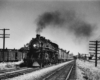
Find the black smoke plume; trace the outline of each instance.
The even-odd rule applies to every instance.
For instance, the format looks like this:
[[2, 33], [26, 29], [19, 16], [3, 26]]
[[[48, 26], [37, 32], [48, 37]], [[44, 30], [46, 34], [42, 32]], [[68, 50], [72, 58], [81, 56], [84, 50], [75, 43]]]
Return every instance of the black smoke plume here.
[[36, 32], [39, 33], [46, 27], [49, 25], [54, 25], [52, 26], [56, 25], [60, 25], [63, 24], [65, 20], [63, 19], [65, 18], [61, 18], [61, 14], [57, 11], [55, 12], [47, 12], [43, 14], [40, 16], [39, 17], [37, 23], [38, 28], [37, 28]]
[[73, 22], [75, 23], [70, 24], [70, 27], [69, 25], [68, 30], [74, 33], [76, 37], [82, 37], [80, 38], [84, 37], [88, 38], [92, 36], [93, 34], [94, 28], [95, 26], [88, 23], [82, 20], [77, 20], [75, 21]]
[[67, 31], [71, 32], [71, 33], [75, 34], [76, 37], [87, 37], [87, 38], [92, 36], [90, 35], [92, 35], [94, 30], [94, 26], [87, 22], [77, 17], [76, 13], [74, 13], [76, 12], [71, 10], [67, 10], [65, 11], [58, 11], [50, 12], [46, 12], [39, 16], [37, 20], [37, 28], [36, 32], [38, 33], [42, 32], [43, 29], [47, 27], [48, 27], [48, 26], [53, 28], [54, 27], [61, 27], [62, 28], [63, 27], [67, 29]]

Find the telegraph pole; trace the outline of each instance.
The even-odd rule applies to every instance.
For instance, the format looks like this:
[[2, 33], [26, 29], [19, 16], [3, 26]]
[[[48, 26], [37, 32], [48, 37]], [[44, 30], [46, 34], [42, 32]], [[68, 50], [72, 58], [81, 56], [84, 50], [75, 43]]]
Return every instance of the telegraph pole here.
[[9, 29], [7, 29], [3, 28], [5, 29], [0, 29], [1, 30], [3, 30], [3, 34], [0, 34], [1, 35], [3, 36], [1, 37], [0, 38], [3, 38], [3, 55], [2, 53], [3, 57], [3, 62], [4, 60], [4, 56], [5, 44], [5, 38], [9, 38], [10, 37], [5, 35], [11, 35], [9, 34], [5, 34], [6, 29], [7, 30], [11, 30]]
[[88, 44], [93, 46], [89, 46], [90, 49], [88, 50], [93, 51], [95, 51], [95, 67], [97, 67], [97, 54], [99, 54], [98, 51], [100, 51], [100, 50], [98, 50], [100, 47], [99, 46], [100, 44], [99, 43], [100, 41], [89, 41], [93, 44]]

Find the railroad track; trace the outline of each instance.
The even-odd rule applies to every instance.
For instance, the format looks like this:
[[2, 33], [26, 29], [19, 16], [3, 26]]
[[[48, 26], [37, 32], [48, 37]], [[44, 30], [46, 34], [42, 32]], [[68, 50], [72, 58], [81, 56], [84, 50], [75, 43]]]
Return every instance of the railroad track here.
[[10, 78], [14, 77], [28, 73], [38, 70], [40, 68], [26, 68], [24, 69], [16, 70], [8, 72], [7, 72], [0, 74], [0, 80]]
[[75, 61], [73, 62], [68, 64], [58, 69], [53, 72], [50, 73], [43, 77], [39, 79], [36, 80], [76, 80], [74, 79], [75, 77]]
[[25, 74], [30, 73], [37, 70], [45, 68], [52, 66], [53, 65], [48, 65], [42, 68], [25, 68], [27, 67], [15, 69], [8, 70], [4, 70], [0, 71], [0, 80], [4, 79], [2, 80], [15, 77]]
[[0, 70], [0, 74], [8, 72], [14, 71], [27, 68], [28, 67], [22, 67], [24, 68], [20, 68], [8, 69]]
[[[37, 78], [37, 80], [65, 80], [65, 77], [67, 80], [69, 80], [70, 74], [73, 70], [74, 66], [74, 61], [70, 62], [72, 63], [68, 63], [68, 64], [58, 68], [56, 70], [52, 71], [41, 77]], [[22, 70], [22, 69], [17, 70], [13, 71], [0, 74], [0, 80], [3, 80], [16, 77], [24, 74], [33, 72], [44, 68], [51, 67], [49, 66], [45, 66], [47, 67], [39, 68], [27, 68]], [[67, 75], [69, 77], [66, 77]], [[68, 78], [69, 79], [67, 79], [67, 78]]]

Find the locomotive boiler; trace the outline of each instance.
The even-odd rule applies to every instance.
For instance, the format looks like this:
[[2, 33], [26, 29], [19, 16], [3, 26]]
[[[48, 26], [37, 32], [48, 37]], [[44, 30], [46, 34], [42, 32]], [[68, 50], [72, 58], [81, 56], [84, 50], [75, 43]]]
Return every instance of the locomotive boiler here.
[[20, 65], [29, 66], [29, 67], [34, 66], [35, 67], [36, 66], [43, 67], [44, 65], [53, 64], [54, 64], [58, 62], [58, 52], [59, 48], [57, 44], [50, 41], [50, 40], [44, 38], [46, 37], [41, 36], [38, 34], [37, 33], [36, 38], [32, 38], [32, 39], [29, 43], [29, 47], [28, 45], [29, 49], [29, 50], [27, 54], [26, 58], [24, 58], [24, 63]]

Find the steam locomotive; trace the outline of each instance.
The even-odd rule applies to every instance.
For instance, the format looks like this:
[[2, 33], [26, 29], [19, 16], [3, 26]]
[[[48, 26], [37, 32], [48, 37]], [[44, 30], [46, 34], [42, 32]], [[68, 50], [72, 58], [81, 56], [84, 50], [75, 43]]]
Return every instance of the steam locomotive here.
[[43, 67], [45, 65], [49, 64], [53, 64], [58, 63], [58, 56], [59, 46], [55, 43], [54, 43], [49, 40], [45, 39], [45, 37], [43, 37], [38, 34], [37, 33], [36, 38], [32, 38], [32, 39], [29, 43], [29, 50], [27, 54], [26, 58], [24, 58], [24, 63], [20, 64], [24, 66], [30, 66], [28, 67], [34, 66], [38, 66]]
[[47, 39], [44, 38], [46, 37], [41, 36], [38, 34], [37, 33], [36, 38], [32, 38], [32, 39], [29, 43], [28, 47], [28, 51], [27, 55], [24, 59], [23, 61], [24, 61], [20, 66], [35, 67], [44, 67], [45, 65], [54, 64], [64, 61], [68, 60], [68, 55], [70, 51], [67, 52], [67, 51], [60, 48], [59, 47], [56, 43], [54, 43]]

